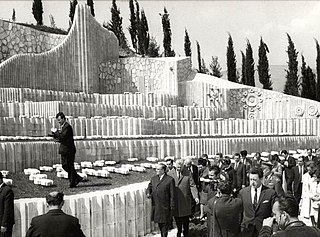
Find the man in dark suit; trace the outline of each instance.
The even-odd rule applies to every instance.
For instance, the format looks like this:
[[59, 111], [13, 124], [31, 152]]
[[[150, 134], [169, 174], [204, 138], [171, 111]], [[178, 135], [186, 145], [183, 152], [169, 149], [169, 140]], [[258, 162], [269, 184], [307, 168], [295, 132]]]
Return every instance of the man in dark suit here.
[[218, 184], [217, 190], [218, 192], [217, 196], [210, 199], [205, 207], [205, 210], [208, 214], [208, 236], [233, 237], [237, 237], [241, 236], [240, 226], [243, 207], [242, 200], [239, 198], [234, 198], [230, 196], [232, 190], [230, 185], [228, 181], [223, 181]]
[[257, 152], [255, 155], [254, 159], [252, 161], [252, 166], [255, 167], [260, 167], [261, 169], [262, 164], [261, 153]]
[[251, 185], [241, 190], [239, 194], [243, 202], [243, 208], [244, 208], [242, 221], [241, 225], [242, 233], [243, 237], [257, 237], [262, 227], [263, 218], [264, 219], [272, 215], [272, 206], [275, 200], [276, 196], [275, 190], [267, 188], [267, 187], [262, 185], [263, 172], [261, 168], [255, 167], [251, 169], [249, 176], [250, 184]]
[[241, 160], [244, 166], [243, 175], [244, 179], [243, 177], [243, 185], [246, 186], [244, 187], [249, 186], [249, 172], [252, 166], [252, 162], [251, 159], [247, 158], [247, 152], [246, 150], [242, 150], [240, 153], [241, 157]]
[[[274, 217], [266, 218], [263, 222], [263, 226], [258, 237], [306, 237], [304, 236], [313, 237], [320, 237], [320, 231], [317, 227], [306, 226], [304, 222], [298, 220], [299, 209], [299, 205], [294, 197], [290, 196], [281, 197], [274, 203], [273, 208]], [[274, 227], [275, 221], [278, 225], [280, 230], [273, 234], [272, 234]]]
[[80, 227], [79, 220], [75, 217], [65, 214], [61, 209], [64, 203], [63, 198], [64, 194], [60, 192], [51, 192], [46, 196], [46, 200], [49, 211], [46, 214], [34, 217], [31, 222], [31, 224], [27, 232], [26, 237], [41, 237], [39, 236], [48, 237], [85, 237]]
[[234, 161], [235, 161], [233, 167], [235, 171], [236, 183], [235, 187], [233, 191], [235, 192], [233, 193], [238, 193], [240, 189], [244, 188], [245, 187], [244, 178], [245, 171], [245, 167], [241, 161], [240, 159], [240, 155], [239, 153], [235, 153], [233, 157]]
[[[191, 158], [186, 158], [184, 161], [184, 168], [188, 170], [190, 173], [192, 177], [198, 191], [199, 193], [200, 187], [200, 182], [199, 171], [198, 166], [193, 164]], [[196, 203], [194, 199], [192, 199], [191, 214], [191, 219], [193, 219], [195, 214], [196, 207]]]
[[283, 165], [285, 172], [285, 179], [287, 184], [286, 187], [286, 192], [291, 192], [292, 194], [292, 185], [294, 177], [294, 172], [292, 168], [296, 166], [296, 162], [294, 158], [288, 155], [290, 154], [285, 150], [283, 150], [282, 149], [281, 154], [285, 159], [280, 163]]
[[200, 184], [200, 183], [198, 167], [192, 163], [192, 159], [190, 158], [186, 158], [184, 161], [184, 167], [189, 171], [192, 176], [194, 182], [197, 187], [198, 189]]
[[299, 204], [301, 199], [302, 193], [302, 178], [303, 174], [307, 172], [306, 167], [303, 160], [303, 157], [299, 157], [297, 166], [293, 167], [294, 176], [293, 185], [293, 195], [296, 199]]
[[60, 126], [59, 130], [53, 129], [55, 130], [52, 130], [53, 135], [52, 135], [56, 141], [60, 143], [59, 152], [61, 156], [61, 160], [63, 169], [67, 172], [68, 172], [68, 177], [70, 185], [70, 188], [76, 187], [76, 185], [83, 179], [77, 173], [74, 167], [74, 164], [76, 149], [74, 142], [73, 135], [73, 130], [71, 126], [66, 120], [66, 119], [65, 115], [61, 112], [59, 112], [56, 116], [56, 118]]
[[316, 164], [316, 155], [315, 157], [312, 153], [312, 149], [308, 148], [310, 149], [307, 149], [307, 156], [304, 157], [303, 160], [305, 163], [309, 161], [314, 161]]
[[223, 161], [223, 172], [226, 174], [227, 180], [229, 183], [231, 187], [231, 191], [232, 189], [233, 191], [236, 186], [236, 173], [234, 169], [231, 164], [231, 161], [229, 157], [225, 157]]
[[166, 165], [162, 164], [158, 164], [156, 170], [157, 175], [152, 177], [147, 189], [147, 197], [151, 198], [152, 204], [152, 211], [151, 220], [158, 224], [161, 232], [161, 237], [167, 237], [169, 228], [172, 223], [172, 219], [173, 215], [175, 202], [174, 197], [175, 187], [175, 183], [174, 179], [166, 174], [166, 169], [167, 169]]
[[182, 231], [183, 228], [183, 234], [185, 237], [188, 236], [189, 228], [189, 218], [191, 214], [191, 207], [192, 197], [196, 202], [197, 205], [199, 202], [198, 194], [196, 186], [194, 183], [192, 176], [188, 170], [184, 168], [184, 161], [181, 159], [176, 161], [176, 170], [172, 170], [167, 174], [174, 178], [175, 182], [175, 208], [174, 215], [178, 231], [177, 233], [177, 237], [181, 237]]
[[11, 188], [4, 183], [3, 180], [3, 176], [1, 172], [0, 173], [0, 226], [1, 224], [0, 231], [0, 237], [11, 237], [12, 235], [12, 230], [14, 223], [14, 194]]

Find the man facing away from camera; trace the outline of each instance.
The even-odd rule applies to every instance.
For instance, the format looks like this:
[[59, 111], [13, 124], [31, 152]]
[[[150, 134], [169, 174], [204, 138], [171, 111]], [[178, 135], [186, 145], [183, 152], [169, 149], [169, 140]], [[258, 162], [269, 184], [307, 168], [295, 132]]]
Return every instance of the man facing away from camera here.
[[26, 237], [85, 237], [80, 227], [78, 218], [65, 214], [61, 209], [64, 203], [64, 194], [60, 192], [55, 191], [50, 193], [46, 196], [46, 200], [49, 211], [46, 214], [35, 217], [32, 219], [31, 224], [27, 232]]
[[[259, 237], [315, 237], [320, 237], [320, 230], [315, 227], [306, 226], [303, 222], [298, 220], [299, 209], [299, 205], [295, 197], [286, 195], [288, 196], [283, 196], [278, 199], [274, 204], [272, 209], [274, 216], [264, 219], [262, 228], [260, 232]], [[276, 223], [278, 225], [279, 231], [272, 233], [274, 228], [273, 228]]]
[[77, 173], [74, 167], [74, 164], [76, 149], [74, 142], [73, 134], [73, 130], [71, 126], [66, 120], [66, 119], [65, 115], [61, 112], [59, 112], [56, 116], [57, 121], [60, 125], [60, 129], [59, 130], [55, 129], [52, 129], [52, 135], [56, 141], [60, 143], [59, 152], [61, 156], [62, 167], [67, 173], [68, 171], [68, 177], [70, 185], [70, 188], [74, 188], [83, 179]]

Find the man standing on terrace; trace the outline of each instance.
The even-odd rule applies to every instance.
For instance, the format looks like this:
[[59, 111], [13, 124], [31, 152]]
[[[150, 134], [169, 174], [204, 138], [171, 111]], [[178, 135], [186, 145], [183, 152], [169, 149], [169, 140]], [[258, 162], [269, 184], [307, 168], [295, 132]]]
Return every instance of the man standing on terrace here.
[[52, 135], [55, 139], [56, 141], [60, 143], [59, 152], [61, 156], [62, 167], [67, 173], [68, 171], [68, 177], [70, 184], [70, 188], [74, 188], [82, 179], [77, 173], [74, 168], [74, 164], [76, 149], [74, 142], [73, 135], [73, 130], [71, 126], [66, 120], [66, 119], [65, 115], [61, 112], [59, 112], [56, 116], [57, 121], [60, 125], [60, 129], [52, 129]]

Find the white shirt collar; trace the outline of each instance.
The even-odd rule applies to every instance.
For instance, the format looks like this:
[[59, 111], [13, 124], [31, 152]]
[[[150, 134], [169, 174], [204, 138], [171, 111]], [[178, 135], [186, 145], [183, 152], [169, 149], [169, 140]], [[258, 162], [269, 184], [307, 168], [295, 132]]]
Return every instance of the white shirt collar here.
[[162, 180], [162, 178], [163, 178], [165, 174], [161, 174], [163, 175], [159, 176], [159, 179]]
[[[251, 194], [252, 204], [254, 202], [255, 188], [251, 186]], [[259, 200], [262, 188], [262, 185], [259, 186], [261, 187], [257, 188], [257, 203]]]

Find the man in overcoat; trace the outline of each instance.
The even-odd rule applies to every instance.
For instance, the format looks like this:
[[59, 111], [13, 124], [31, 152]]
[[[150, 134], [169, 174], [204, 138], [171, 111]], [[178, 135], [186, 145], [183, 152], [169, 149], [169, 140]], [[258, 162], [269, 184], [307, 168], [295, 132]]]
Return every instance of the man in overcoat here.
[[3, 181], [3, 176], [1, 172], [0, 173], [0, 226], [1, 224], [0, 231], [0, 237], [11, 237], [12, 235], [12, 231], [14, 223], [14, 194], [11, 188], [12, 187], [7, 186]]
[[152, 177], [147, 189], [147, 197], [151, 198], [152, 204], [152, 209], [151, 220], [158, 224], [161, 232], [161, 237], [167, 237], [169, 228], [172, 223], [172, 219], [174, 208], [175, 203], [174, 198], [174, 192], [175, 186], [174, 179], [166, 174], [166, 169], [167, 169], [166, 165], [162, 164], [158, 164], [156, 168], [157, 175]]
[[177, 233], [177, 237], [181, 237], [182, 232], [184, 237], [187, 237], [189, 232], [189, 218], [191, 214], [191, 207], [192, 197], [196, 202], [197, 205], [199, 202], [198, 194], [196, 186], [193, 180], [192, 176], [188, 170], [183, 168], [184, 166], [184, 161], [181, 159], [176, 161], [176, 170], [172, 170], [167, 174], [174, 178], [175, 182], [175, 208], [174, 215], [178, 231]]

